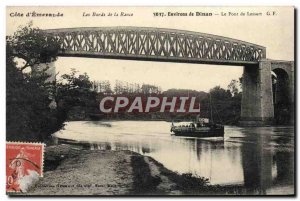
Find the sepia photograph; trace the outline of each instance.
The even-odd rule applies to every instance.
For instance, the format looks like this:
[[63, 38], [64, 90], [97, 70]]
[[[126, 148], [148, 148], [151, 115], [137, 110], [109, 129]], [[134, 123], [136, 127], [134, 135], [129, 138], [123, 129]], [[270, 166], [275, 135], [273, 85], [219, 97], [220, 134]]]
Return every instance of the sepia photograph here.
[[168, 196], [295, 196], [296, 171], [295, 164], [295, 117], [296, 113], [295, 90], [295, 10], [294, 6], [208, 7], [170, 7], [24, 6], [6, 6], [6, 193], [9, 197], [22, 196]]

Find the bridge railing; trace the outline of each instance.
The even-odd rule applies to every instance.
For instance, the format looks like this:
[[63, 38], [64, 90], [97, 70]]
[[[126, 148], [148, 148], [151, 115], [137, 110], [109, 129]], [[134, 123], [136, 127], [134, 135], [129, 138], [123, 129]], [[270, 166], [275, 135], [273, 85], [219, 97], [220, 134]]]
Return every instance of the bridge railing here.
[[184, 62], [224, 63], [235, 64], [251, 64], [256, 63], [260, 60], [266, 58], [266, 48], [262, 46], [235, 39], [203, 33], [171, 29], [151, 28], [129, 27], [103, 27], [99, 28], [78, 28], [60, 29], [44, 30], [46, 34], [54, 36], [61, 44], [61, 50], [60, 54], [69, 56], [76, 55], [111, 57], [148, 60], [164, 60]]

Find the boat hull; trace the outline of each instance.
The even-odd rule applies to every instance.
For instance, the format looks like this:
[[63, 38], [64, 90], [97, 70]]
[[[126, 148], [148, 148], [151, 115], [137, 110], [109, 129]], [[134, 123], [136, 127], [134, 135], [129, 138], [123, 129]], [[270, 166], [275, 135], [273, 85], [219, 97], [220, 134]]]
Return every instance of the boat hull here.
[[172, 132], [177, 136], [197, 137], [224, 137], [224, 127], [222, 128], [211, 128], [207, 130], [202, 131], [192, 130], [173, 130]]

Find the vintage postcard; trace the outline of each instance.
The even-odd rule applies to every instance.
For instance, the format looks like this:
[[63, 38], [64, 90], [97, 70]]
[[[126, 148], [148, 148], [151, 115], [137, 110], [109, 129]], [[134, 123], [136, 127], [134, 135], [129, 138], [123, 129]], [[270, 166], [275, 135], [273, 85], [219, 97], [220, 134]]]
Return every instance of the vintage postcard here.
[[248, 195], [253, 196], [278, 195], [295, 196], [295, 106], [295, 67], [294, 48], [295, 44], [294, 7], [52, 7], [11, 7], [6, 8], [6, 192], [10, 196], [192, 196]]

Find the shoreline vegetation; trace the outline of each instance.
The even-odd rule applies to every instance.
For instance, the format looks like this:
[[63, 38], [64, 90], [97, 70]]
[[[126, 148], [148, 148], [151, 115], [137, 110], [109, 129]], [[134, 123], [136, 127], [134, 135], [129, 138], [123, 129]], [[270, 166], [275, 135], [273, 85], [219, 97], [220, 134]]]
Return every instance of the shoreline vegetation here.
[[[49, 146], [45, 148], [44, 171], [44, 176], [38, 182], [31, 186], [25, 195], [36, 195], [40, 196], [47, 195], [66, 195], [70, 196], [87, 195], [138, 195], [218, 195], [242, 193], [243, 190], [241, 186], [228, 186], [210, 185], [208, 179], [201, 177], [197, 177], [190, 174], [181, 174], [172, 171], [166, 168], [160, 163], [149, 156], [145, 156], [131, 151], [123, 150], [88, 150], [84, 149], [79, 145], [61, 144]], [[19, 194], [10, 194], [14, 196]]]

